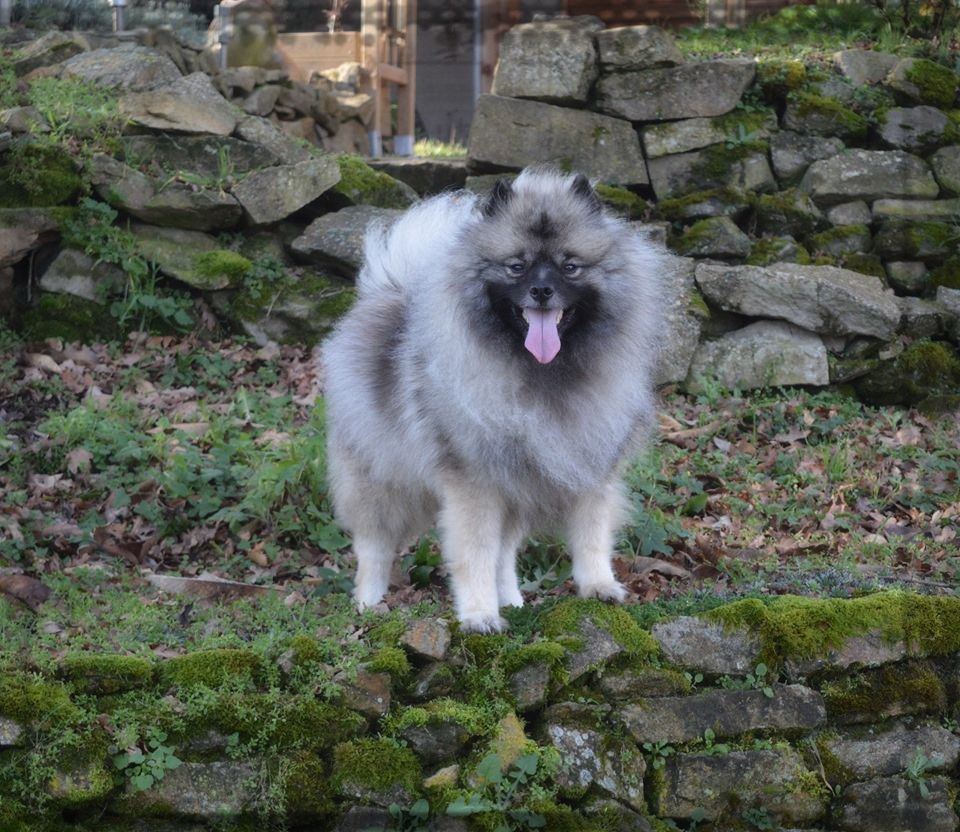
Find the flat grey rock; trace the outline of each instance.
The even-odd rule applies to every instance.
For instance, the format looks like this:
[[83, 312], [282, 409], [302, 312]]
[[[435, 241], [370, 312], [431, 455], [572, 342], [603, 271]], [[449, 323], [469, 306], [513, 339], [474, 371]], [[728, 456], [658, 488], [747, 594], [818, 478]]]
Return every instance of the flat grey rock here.
[[702, 341], [691, 361], [686, 387], [690, 392], [700, 392], [707, 379], [713, 378], [726, 388], [744, 390], [793, 385], [825, 386], [830, 382], [826, 347], [819, 335], [791, 324], [777, 321], [759, 321], [745, 327], [726, 333], [715, 339]]
[[759, 690], [716, 689], [688, 696], [650, 698], [640, 703], [624, 705], [617, 714], [636, 742], [689, 742], [702, 738], [705, 731], [711, 729], [717, 737], [734, 737], [750, 732], [764, 731], [785, 732], [808, 732], [825, 723], [826, 713], [823, 698], [813, 689], [798, 685], [774, 685], [772, 699]]
[[651, 633], [658, 643], [665, 658], [670, 662], [691, 671], [739, 676], [753, 671], [757, 663], [761, 647], [758, 636], [744, 629], [731, 630], [720, 624], [694, 616], [681, 616], [665, 622], [659, 622], [652, 627]]
[[604, 115], [533, 101], [485, 95], [478, 100], [471, 127], [469, 141], [469, 158], [474, 164], [516, 169], [532, 164], [551, 162], [565, 166], [607, 183], [627, 185], [646, 185], [649, 180], [638, 137], [630, 122]]
[[596, 83], [597, 107], [603, 112], [633, 121], [649, 122], [723, 115], [734, 108], [755, 78], [756, 66], [755, 61], [740, 59], [721, 59], [683, 64], [679, 66], [605, 75]]
[[749, 316], [781, 318], [813, 332], [829, 335], [849, 335], [860, 334], [887, 340], [892, 337], [899, 322], [899, 310], [891, 293], [878, 278], [830, 266], [810, 266], [795, 264], [774, 264], [764, 267], [699, 264], [695, 274], [698, 285], [708, 300], [725, 310]]

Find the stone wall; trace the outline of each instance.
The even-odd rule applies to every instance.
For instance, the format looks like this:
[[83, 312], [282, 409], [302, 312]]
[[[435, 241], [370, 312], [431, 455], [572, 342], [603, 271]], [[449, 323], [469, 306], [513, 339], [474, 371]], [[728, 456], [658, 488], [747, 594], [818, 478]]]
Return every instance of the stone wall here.
[[[67, 656], [42, 676], [7, 669], [0, 682], [0, 827], [30, 830], [61, 816], [84, 828], [103, 830], [231, 828], [262, 828], [270, 822], [304, 829], [464, 831], [500, 828], [566, 830], [811, 830], [953, 832], [960, 824], [956, 810], [960, 681], [960, 601], [892, 592], [848, 600], [819, 600], [784, 596], [771, 601], [745, 600], [640, 627], [643, 608], [610, 607], [595, 601], [565, 600], [525, 619], [523, 637], [461, 635], [443, 618], [392, 617], [388, 623], [356, 631], [372, 658], [355, 668], [326, 667], [322, 642], [303, 634], [263, 656], [244, 649], [213, 650], [157, 661], [127, 656]], [[117, 744], [121, 724], [146, 720], [165, 769], [147, 781]], [[43, 814], [29, 813], [25, 782], [40, 790]], [[303, 692], [305, 678], [323, 680], [323, 698]]]
[[[491, 94], [479, 100], [470, 138], [470, 166], [475, 173], [510, 172], [532, 163], [548, 162], [583, 171], [602, 182], [627, 188], [648, 202], [629, 207], [683, 259], [675, 278], [680, 295], [671, 311], [670, 359], [661, 374], [661, 382], [681, 382], [694, 391], [711, 375], [726, 386], [746, 388], [775, 384], [852, 383], [863, 398], [874, 403], [907, 403], [960, 392], [960, 368], [953, 348], [960, 340], [960, 259], [956, 221], [960, 204], [960, 126], [956, 108], [958, 78], [950, 68], [929, 61], [862, 50], [838, 52], [830, 65], [745, 58], [685, 61], [668, 33], [654, 26], [605, 29], [594, 18], [571, 18], [520, 25], [505, 36]], [[918, 367], [933, 363], [940, 368], [922, 378]]]
[[[0, 253], [0, 306], [31, 337], [116, 337], [103, 296], [121, 293], [127, 276], [64, 238], [65, 207], [75, 207], [85, 192], [116, 211], [115, 225], [134, 234], [133, 246], [174, 290], [187, 287], [201, 302], [194, 319], [242, 330], [258, 340], [316, 342], [349, 304], [364, 231], [371, 220], [388, 221], [419, 196], [462, 185], [478, 190], [529, 163], [548, 162], [585, 171], [597, 181], [601, 199], [678, 253], [667, 299], [660, 382], [696, 391], [713, 383], [744, 389], [769, 385], [850, 385], [866, 402], [956, 409], [960, 392], [960, 237], [955, 220], [960, 203], [960, 140], [954, 71], [926, 61], [856, 50], [838, 54], [832, 67], [735, 59], [684, 62], [670, 36], [653, 26], [606, 30], [591, 17], [519, 25], [505, 37], [493, 95], [481, 97], [473, 120], [468, 163], [386, 161], [373, 170], [357, 156], [324, 152], [363, 150], [370, 99], [356, 92], [356, 65], [301, 84], [278, 71], [239, 66], [220, 73], [166, 31], [135, 33], [125, 40], [56, 32], [17, 46], [12, 70], [25, 85], [41, 79], [79, 79], [116, 92], [124, 125], [110, 141], [90, 142], [83, 134], [55, 149], [40, 149], [36, 140], [53, 129], [33, 106], [15, 106], [0, 112]], [[42, 169], [28, 189], [18, 179], [24, 160]]]

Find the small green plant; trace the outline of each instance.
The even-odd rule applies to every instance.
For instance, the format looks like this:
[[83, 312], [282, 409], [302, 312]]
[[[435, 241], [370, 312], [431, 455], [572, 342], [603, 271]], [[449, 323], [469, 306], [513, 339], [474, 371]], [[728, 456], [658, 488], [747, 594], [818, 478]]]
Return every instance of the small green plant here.
[[702, 673], [692, 673], [685, 670], [684, 675], [692, 690], [693, 689], [703, 682], [704, 677]]
[[429, 828], [428, 822], [430, 813], [430, 806], [427, 800], [421, 798], [407, 808], [395, 803], [388, 806], [388, 811], [394, 822], [393, 829], [397, 832], [418, 832]]
[[748, 690], [752, 689], [761, 690], [767, 698], [774, 698], [773, 684], [775, 679], [763, 662], [757, 664], [753, 671], [746, 674], [744, 678], [740, 679], [724, 676], [719, 681], [720, 686], [728, 689], [741, 690]]
[[489, 754], [477, 765], [476, 773], [483, 784], [481, 791], [458, 797], [447, 806], [446, 814], [453, 817], [461, 817], [490, 812], [503, 813], [507, 821], [496, 828], [494, 832], [512, 832], [516, 830], [545, 828], [546, 820], [543, 815], [521, 807], [515, 809], [514, 805], [524, 786], [528, 785], [536, 773], [540, 762], [539, 753], [529, 753], [519, 757], [506, 774], [502, 770], [502, 762], [497, 754]]
[[725, 145], [728, 150], [753, 143], [759, 140], [760, 136], [759, 131], [749, 131], [742, 123], [738, 123], [735, 130], [725, 139]]
[[[64, 243], [82, 250], [97, 261], [116, 265], [126, 274], [127, 280], [120, 294], [110, 305], [110, 312], [124, 326], [136, 326], [142, 330], [156, 324], [181, 330], [189, 329], [195, 322], [189, 311], [193, 304], [187, 294], [159, 290], [160, 275], [156, 265], [144, 257], [139, 251], [136, 238], [131, 232], [114, 224], [118, 214], [110, 205], [85, 197], [80, 203], [79, 211], [65, 220], [63, 226]], [[104, 301], [113, 288], [104, 283], [99, 290]]]
[[711, 755], [722, 755], [730, 753], [731, 748], [728, 744], [715, 742], [716, 737], [715, 733], [712, 729], [708, 728], [704, 732], [703, 736], [704, 748], [704, 752]]
[[113, 756], [113, 764], [129, 781], [135, 791], [144, 791], [150, 789], [154, 784], [163, 780], [167, 772], [181, 766], [181, 760], [177, 758], [172, 747], [165, 744], [167, 737], [166, 733], [156, 728], [151, 728], [145, 742], [141, 745], [131, 747]]
[[421, 539], [412, 553], [404, 555], [401, 562], [403, 571], [408, 572], [412, 584], [421, 588], [429, 587], [436, 572], [442, 563], [442, 557], [435, 541], [428, 536]]
[[770, 816], [766, 808], [762, 807], [753, 807], [745, 810], [741, 816], [745, 823], [758, 830], [772, 830], [777, 828], [775, 821]]
[[906, 768], [904, 773], [907, 779], [916, 784], [921, 797], [926, 798], [931, 794], [926, 781], [926, 774], [931, 770], [942, 766], [944, 762], [942, 758], [936, 755], [930, 759], [921, 749], [917, 748], [914, 756]]
[[642, 744], [642, 749], [650, 756], [652, 768], [656, 770], [662, 769], [665, 765], [668, 757], [676, 753], [675, 748], [666, 741], [658, 741], [656, 742], [647, 742]]

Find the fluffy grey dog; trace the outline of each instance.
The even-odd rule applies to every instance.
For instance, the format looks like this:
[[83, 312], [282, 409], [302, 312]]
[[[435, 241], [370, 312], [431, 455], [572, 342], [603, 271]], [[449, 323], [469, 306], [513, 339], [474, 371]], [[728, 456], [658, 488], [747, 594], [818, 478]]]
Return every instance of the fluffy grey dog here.
[[523, 604], [516, 573], [516, 553], [525, 535], [537, 530], [565, 530], [580, 596], [622, 601], [625, 591], [611, 570], [614, 536], [626, 509], [619, 471], [653, 424], [652, 374], [658, 338], [658, 281], [667, 261], [623, 221], [605, 212], [585, 177], [528, 168], [511, 184], [499, 183], [485, 201], [466, 193], [442, 195], [416, 205], [388, 229], [368, 232], [356, 303], [325, 346], [329, 473], [337, 519], [351, 532], [358, 565], [355, 599], [360, 608], [379, 603], [387, 589], [392, 563], [400, 550], [439, 522], [442, 549], [450, 572], [457, 616], [465, 629], [486, 633], [504, 629], [500, 607]]

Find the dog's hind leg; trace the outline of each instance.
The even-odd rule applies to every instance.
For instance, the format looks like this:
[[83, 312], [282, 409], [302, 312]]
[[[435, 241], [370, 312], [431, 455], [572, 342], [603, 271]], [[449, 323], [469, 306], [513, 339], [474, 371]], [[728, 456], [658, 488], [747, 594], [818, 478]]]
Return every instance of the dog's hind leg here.
[[615, 579], [612, 568], [614, 535], [625, 514], [625, 499], [621, 490], [615, 484], [610, 484], [598, 491], [581, 497], [574, 506], [568, 525], [568, 542], [571, 553], [573, 577], [580, 597], [593, 597], [613, 601], [622, 601], [626, 595], [626, 588]]
[[499, 614], [497, 573], [500, 559], [503, 518], [503, 507], [498, 496], [484, 492], [471, 484], [452, 481], [444, 484], [440, 517], [440, 525], [443, 553], [449, 569], [457, 616], [463, 630], [484, 633], [499, 632], [506, 628], [507, 622]]
[[396, 557], [399, 547], [392, 540], [388, 541], [374, 534], [354, 533], [353, 549], [357, 562], [357, 570], [355, 582], [354, 597], [357, 606], [360, 610], [378, 604], [387, 592], [393, 562]]
[[498, 601], [500, 607], [512, 606], [517, 607], [523, 606], [524, 600], [519, 588], [519, 582], [516, 569], [518, 550], [526, 535], [522, 527], [518, 524], [507, 523], [503, 529], [497, 575]]

